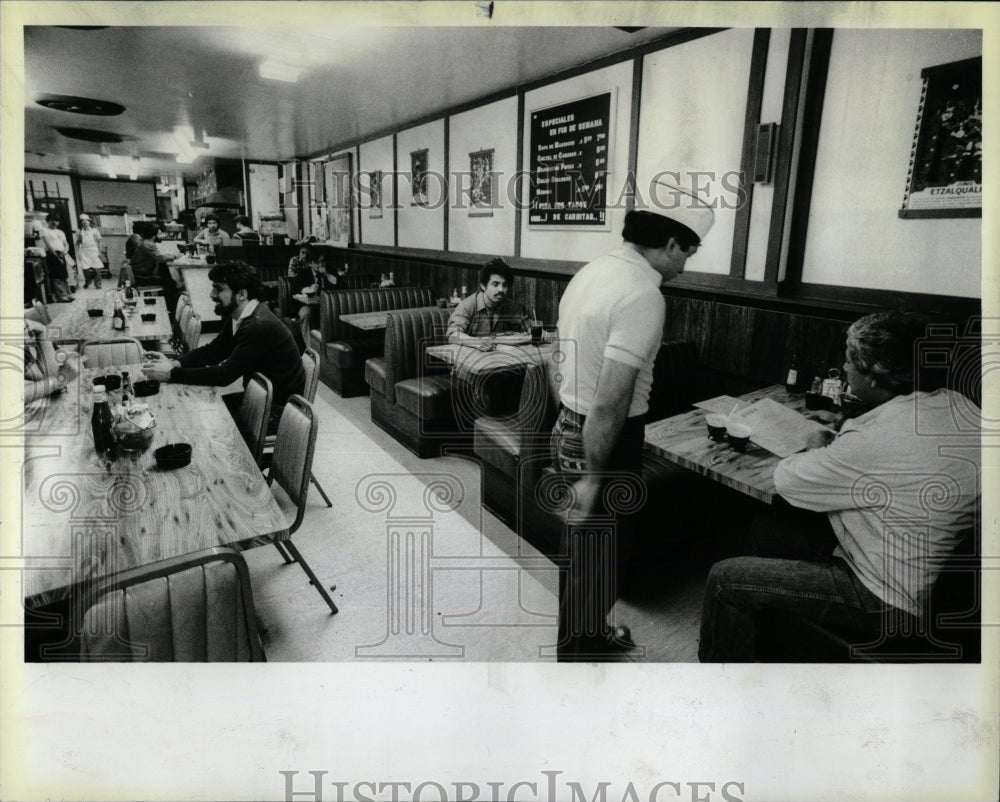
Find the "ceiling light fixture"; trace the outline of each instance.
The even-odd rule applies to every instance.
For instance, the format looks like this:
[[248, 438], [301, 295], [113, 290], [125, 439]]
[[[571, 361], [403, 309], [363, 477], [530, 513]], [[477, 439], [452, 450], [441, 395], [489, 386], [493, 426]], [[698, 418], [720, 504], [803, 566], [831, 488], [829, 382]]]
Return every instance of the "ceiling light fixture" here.
[[136, 181], [138, 177], [139, 161], [139, 156], [133, 156], [131, 162], [130, 176], [130, 180]]
[[178, 153], [176, 159], [178, 163], [188, 164], [193, 162], [198, 158], [199, 154], [193, 151], [188, 143], [187, 138], [183, 133], [175, 131], [174, 141], [178, 149]]
[[301, 67], [271, 59], [267, 59], [259, 64], [259, 73], [262, 78], [273, 80], [288, 82], [297, 82], [302, 71]]

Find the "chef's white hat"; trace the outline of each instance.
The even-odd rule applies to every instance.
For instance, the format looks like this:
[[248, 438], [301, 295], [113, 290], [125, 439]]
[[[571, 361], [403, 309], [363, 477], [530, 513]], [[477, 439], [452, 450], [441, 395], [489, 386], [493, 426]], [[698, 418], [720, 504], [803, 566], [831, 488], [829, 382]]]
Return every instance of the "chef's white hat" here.
[[655, 175], [651, 180], [649, 205], [650, 211], [673, 220], [685, 226], [695, 233], [700, 240], [704, 238], [714, 223], [714, 212], [707, 203], [676, 184], [677, 173], [665, 171]]

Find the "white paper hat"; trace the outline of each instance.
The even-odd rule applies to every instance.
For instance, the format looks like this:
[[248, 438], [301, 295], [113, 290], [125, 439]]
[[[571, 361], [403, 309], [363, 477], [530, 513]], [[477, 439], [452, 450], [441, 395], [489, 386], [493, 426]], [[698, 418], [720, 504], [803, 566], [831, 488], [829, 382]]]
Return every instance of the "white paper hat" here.
[[677, 173], [663, 172], [653, 177], [650, 187], [650, 211], [673, 220], [691, 229], [700, 239], [704, 239], [714, 222], [714, 212], [709, 205], [675, 183], [671, 179]]

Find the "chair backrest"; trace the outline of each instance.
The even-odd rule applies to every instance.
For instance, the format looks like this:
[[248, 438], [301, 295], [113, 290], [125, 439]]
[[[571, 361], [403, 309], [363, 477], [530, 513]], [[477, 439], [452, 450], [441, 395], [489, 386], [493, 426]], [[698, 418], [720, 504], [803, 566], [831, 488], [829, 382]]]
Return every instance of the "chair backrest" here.
[[425, 350], [428, 346], [446, 343], [447, 324], [450, 317], [450, 310], [437, 308], [422, 310], [398, 310], [387, 313], [387, 325], [384, 344], [384, 359], [386, 367], [386, 400], [395, 404], [395, 382], [434, 372], [426, 364]]
[[186, 291], [179, 294], [174, 312], [175, 319], [179, 319], [179, 316], [182, 310], [185, 306], [191, 306], [191, 301], [190, 296]]
[[132, 338], [123, 337], [104, 340], [94, 340], [85, 342], [81, 349], [81, 354], [86, 360], [87, 366], [91, 368], [133, 364], [141, 364], [143, 350], [139, 341]]
[[254, 373], [250, 378], [245, 388], [241, 404], [236, 415], [237, 426], [249, 448], [255, 462], [259, 465], [261, 458], [273, 397], [272, 385], [269, 379], [260, 373]]
[[126, 281], [131, 282], [132, 286], [135, 287], [135, 276], [130, 264], [128, 261], [123, 261], [120, 266], [118, 280], [118, 287], [124, 287]]
[[296, 518], [289, 531], [293, 534], [298, 528], [303, 518], [309, 488], [318, 427], [318, 422], [311, 404], [298, 394], [292, 394], [284, 408], [278, 427], [268, 482], [276, 482], [288, 495], [297, 508]]
[[249, 574], [245, 560], [239, 552], [227, 547], [218, 547], [166, 560], [118, 574], [97, 589], [97, 602], [84, 613], [80, 655], [84, 661], [215, 662], [264, 661], [265, 657], [257, 628]]
[[291, 307], [292, 295], [290, 282], [287, 276], [280, 276], [277, 280], [277, 292], [279, 315], [282, 319], [290, 316], [291, 312]]
[[183, 337], [190, 318], [194, 313], [192, 304], [187, 304], [181, 308], [179, 313], [176, 318], [178, 326]]
[[37, 299], [33, 299], [32, 305], [38, 315], [40, 320], [43, 324], [48, 325], [51, 323], [51, 315], [50, 315], [46, 305]]
[[432, 287], [395, 287], [385, 288], [354, 290], [330, 290], [320, 293], [319, 328], [322, 334], [324, 342], [357, 339], [369, 336], [362, 330], [343, 322], [339, 317], [344, 314], [348, 314], [429, 306], [434, 304], [434, 293]]
[[309, 403], [313, 403], [316, 395], [319, 377], [320, 357], [315, 349], [307, 347], [302, 354], [302, 360], [305, 376], [303, 395]]
[[202, 325], [200, 316], [193, 312], [189, 315], [184, 331], [184, 339], [186, 347], [189, 351], [197, 348], [200, 340]]

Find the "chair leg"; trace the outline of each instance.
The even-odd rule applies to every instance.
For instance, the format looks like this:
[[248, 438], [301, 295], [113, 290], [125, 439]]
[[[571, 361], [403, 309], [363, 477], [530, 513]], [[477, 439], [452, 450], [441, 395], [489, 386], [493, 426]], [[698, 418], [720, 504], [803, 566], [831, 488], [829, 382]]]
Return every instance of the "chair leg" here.
[[286, 564], [290, 564], [294, 562], [289, 555], [280, 541], [274, 541], [274, 545], [279, 552], [283, 558]]
[[330, 500], [322, 487], [316, 479], [314, 475], [311, 474], [310, 479], [315, 486], [325, 502], [327, 507], [332, 507], [332, 504]]
[[310, 579], [312, 583], [329, 606], [334, 614], [339, 611], [332, 599], [327, 592], [308, 564], [294, 545], [291, 540], [286, 540], [284, 545], [294, 558], [300, 565]]

